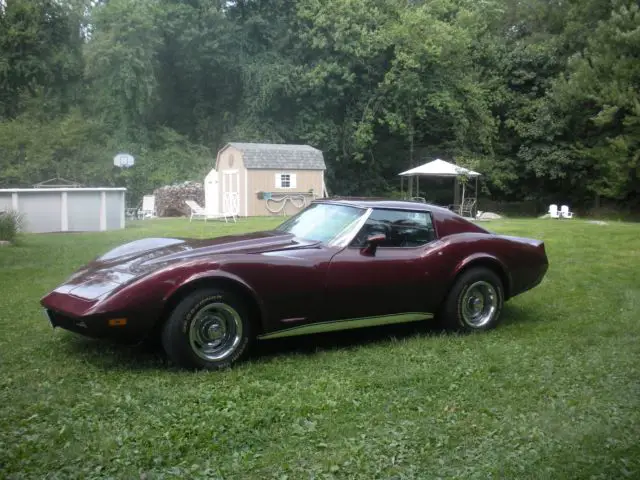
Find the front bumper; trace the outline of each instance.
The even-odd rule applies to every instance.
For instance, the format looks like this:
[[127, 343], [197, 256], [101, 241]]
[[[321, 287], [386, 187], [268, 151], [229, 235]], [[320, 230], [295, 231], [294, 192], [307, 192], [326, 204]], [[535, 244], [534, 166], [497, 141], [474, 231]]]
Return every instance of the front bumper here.
[[105, 339], [128, 342], [136, 342], [142, 340], [145, 336], [145, 332], [136, 326], [136, 322], [132, 322], [130, 318], [111, 316], [107, 317], [103, 316], [74, 317], [45, 307], [44, 314], [53, 328], [61, 328], [68, 331], [88, 337], [98, 339]]

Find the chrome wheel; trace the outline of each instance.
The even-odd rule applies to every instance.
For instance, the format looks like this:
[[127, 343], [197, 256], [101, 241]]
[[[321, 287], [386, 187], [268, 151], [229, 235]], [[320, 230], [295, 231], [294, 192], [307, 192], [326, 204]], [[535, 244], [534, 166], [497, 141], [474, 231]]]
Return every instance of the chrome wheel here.
[[243, 325], [241, 317], [237, 311], [229, 305], [221, 303], [210, 303], [197, 312], [191, 323], [189, 331], [189, 339], [191, 347], [196, 355], [207, 361], [214, 361], [222, 359], [228, 356], [237, 348], [241, 341], [243, 333]]
[[464, 293], [461, 304], [461, 312], [464, 322], [468, 325], [475, 328], [484, 326], [492, 320], [497, 310], [498, 304], [498, 294], [494, 286], [485, 281], [477, 281], [470, 286]]

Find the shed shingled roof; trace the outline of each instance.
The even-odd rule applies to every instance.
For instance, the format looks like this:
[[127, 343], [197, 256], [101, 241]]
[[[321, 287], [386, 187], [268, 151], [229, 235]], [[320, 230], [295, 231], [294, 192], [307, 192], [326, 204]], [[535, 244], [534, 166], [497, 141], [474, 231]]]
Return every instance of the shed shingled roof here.
[[308, 170], [325, 170], [326, 166], [324, 160], [322, 151], [307, 145], [282, 144], [244, 143], [232, 142], [227, 145], [240, 150], [243, 154], [244, 165], [248, 169], [275, 169]]

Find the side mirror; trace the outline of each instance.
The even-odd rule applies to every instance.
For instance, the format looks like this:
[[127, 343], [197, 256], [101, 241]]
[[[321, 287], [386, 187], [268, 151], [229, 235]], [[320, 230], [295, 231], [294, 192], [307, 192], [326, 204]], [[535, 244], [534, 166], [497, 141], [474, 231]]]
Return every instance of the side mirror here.
[[375, 256], [375, 254], [379, 245], [386, 240], [386, 234], [376, 234], [368, 237], [364, 247], [359, 252], [363, 255], [370, 256]]

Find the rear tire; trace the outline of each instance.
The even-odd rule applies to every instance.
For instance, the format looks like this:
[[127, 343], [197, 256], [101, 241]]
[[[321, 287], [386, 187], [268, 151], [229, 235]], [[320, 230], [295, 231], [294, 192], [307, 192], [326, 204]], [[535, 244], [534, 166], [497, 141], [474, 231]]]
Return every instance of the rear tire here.
[[192, 292], [180, 301], [169, 316], [162, 330], [162, 345], [170, 360], [181, 367], [191, 369], [219, 370], [230, 367], [244, 359], [248, 354], [252, 337], [252, 330], [248, 311], [241, 299], [231, 292], [218, 288], [204, 288]]
[[465, 271], [457, 278], [446, 299], [439, 314], [441, 325], [446, 329], [464, 332], [483, 331], [493, 329], [498, 325], [504, 302], [504, 288], [501, 280], [496, 273], [486, 267], [474, 267]]

